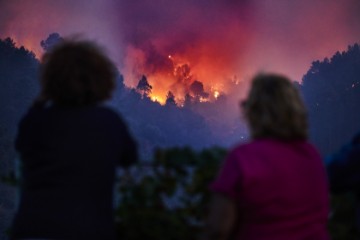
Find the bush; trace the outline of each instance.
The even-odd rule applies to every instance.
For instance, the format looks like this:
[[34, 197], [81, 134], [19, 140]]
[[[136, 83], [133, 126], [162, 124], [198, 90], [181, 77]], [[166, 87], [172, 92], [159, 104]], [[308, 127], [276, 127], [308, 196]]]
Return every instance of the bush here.
[[[225, 156], [226, 150], [219, 148], [211, 148], [197, 153], [188, 148], [175, 148], [173, 149], [157, 150], [152, 161], [146, 164], [142, 163], [136, 166], [121, 177], [119, 185], [120, 199], [116, 212], [117, 220], [117, 227], [120, 239], [128, 240], [137, 239], [168, 239], [172, 240], [189, 239], [197, 239], [202, 229], [210, 197], [210, 193], [207, 189], [208, 185], [215, 177], [220, 167], [221, 161]], [[356, 228], [356, 197], [352, 194], [331, 196], [331, 210], [329, 222], [329, 231], [333, 240], [345, 240], [360, 239], [360, 235]]]
[[[227, 150], [215, 147], [198, 152], [194, 151], [189, 148], [158, 149], [155, 153], [151, 162], [143, 162], [120, 174], [117, 186], [118, 191], [116, 213], [116, 222], [119, 238], [124, 240], [143, 239], [151, 240], [155, 239], [160, 240], [164, 239], [169, 240], [197, 239], [203, 227], [205, 215], [210, 198], [210, 193], [207, 189], [209, 183], [215, 178]], [[331, 210], [329, 222], [329, 231], [333, 240], [351, 240], [360, 239], [360, 235], [356, 227], [356, 212], [357, 196], [350, 193], [331, 197]], [[2, 181], [12, 185], [18, 185], [18, 181], [13, 173], [6, 177], [2, 177]]]
[[119, 184], [120, 198], [120, 203], [116, 210], [117, 218], [117, 228], [120, 239], [168, 239], [172, 240], [183, 239], [196, 239], [202, 229], [204, 216], [209, 201], [210, 195], [207, 189], [208, 184], [214, 179], [215, 174], [219, 168], [220, 162], [226, 154], [225, 150], [218, 148], [214, 148], [202, 151], [197, 153], [188, 148], [175, 148], [166, 150], [157, 150], [151, 164], [140, 164], [131, 169], [131, 172], [123, 174]]

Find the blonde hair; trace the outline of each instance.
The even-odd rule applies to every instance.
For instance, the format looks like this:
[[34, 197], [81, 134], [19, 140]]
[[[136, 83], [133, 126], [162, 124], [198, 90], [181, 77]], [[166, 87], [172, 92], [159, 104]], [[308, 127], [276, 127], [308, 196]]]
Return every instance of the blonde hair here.
[[308, 138], [308, 132], [307, 113], [304, 105], [298, 90], [290, 80], [284, 76], [273, 74], [259, 74], [253, 78], [251, 89], [247, 99], [243, 105], [243, 109], [245, 117], [248, 122], [250, 129], [252, 138], [274, 138], [284, 140], [304, 140]]

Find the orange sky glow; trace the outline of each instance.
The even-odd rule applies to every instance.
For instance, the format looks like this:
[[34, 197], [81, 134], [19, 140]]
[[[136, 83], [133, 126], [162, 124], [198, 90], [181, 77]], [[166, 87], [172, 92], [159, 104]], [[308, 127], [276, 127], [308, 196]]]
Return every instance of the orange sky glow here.
[[168, 91], [172, 91], [178, 103], [183, 101], [185, 94], [190, 92], [189, 87], [195, 80], [203, 83], [204, 89], [209, 95], [207, 100], [211, 101], [223, 94], [228, 94], [235, 82], [245, 82], [258, 71], [273, 71], [282, 73], [299, 82], [310, 66], [312, 61], [329, 57], [337, 51], [346, 50], [348, 45], [360, 42], [360, 3], [356, 0], [337, 1], [333, 0], [275, 1], [266, 0], [262, 1], [200, 0], [166, 1], [162, 0], [126, 1], [75, 0], [49, 1], [45, 0], [31, 1], [0, 1], [0, 38], [12, 37], [19, 46], [23, 45], [34, 52], [38, 58], [43, 53], [39, 43], [51, 33], [56, 32], [65, 37], [80, 33], [85, 37], [96, 41], [106, 48], [108, 53], [124, 76], [126, 85], [134, 88], [142, 75], [146, 75], [153, 88], [150, 98], [164, 104]]

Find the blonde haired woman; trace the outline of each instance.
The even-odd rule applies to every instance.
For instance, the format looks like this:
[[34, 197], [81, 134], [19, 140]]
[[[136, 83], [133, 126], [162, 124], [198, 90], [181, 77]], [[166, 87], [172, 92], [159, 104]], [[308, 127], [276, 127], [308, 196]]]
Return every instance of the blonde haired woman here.
[[314, 240], [323, 240], [328, 238], [326, 227], [329, 204], [328, 199], [328, 188], [325, 170], [321, 158], [315, 148], [307, 142], [308, 132], [306, 111], [297, 89], [286, 77], [278, 75], [258, 75], [253, 80], [248, 99], [241, 104], [243, 112], [250, 129], [252, 140], [248, 143], [237, 146], [228, 155], [218, 177], [211, 186], [214, 196], [206, 226], [205, 239], [220, 239], [273, 240], [305, 239]]

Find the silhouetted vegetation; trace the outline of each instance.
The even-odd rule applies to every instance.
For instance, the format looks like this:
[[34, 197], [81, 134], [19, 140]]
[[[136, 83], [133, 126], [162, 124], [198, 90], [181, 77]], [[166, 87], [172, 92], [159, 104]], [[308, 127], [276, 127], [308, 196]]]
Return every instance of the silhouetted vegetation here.
[[11, 38], [7, 38], [3, 40], [0, 38], [0, 82], [1, 84], [0, 93], [0, 155], [1, 159], [0, 164], [0, 174], [12, 167], [11, 166], [15, 157], [15, 153], [12, 146], [16, 130], [16, 124], [25, 112], [33, 99], [37, 90], [37, 71], [39, 63], [36, 59], [34, 54], [23, 47], [17, 47]]
[[[213, 148], [196, 152], [188, 148], [159, 149], [155, 153], [153, 159], [150, 163], [140, 163], [129, 172], [121, 176], [118, 189], [120, 197], [119, 205], [116, 211], [119, 238], [128, 240], [137, 239], [197, 239], [202, 230], [210, 195], [207, 187], [215, 177], [221, 165], [222, 160], [226, 153], [225, 149]], [[345, 240], [359, 239], [360, 235], [356, 228], [356, 197], [350, 194], [331, 197], [331, 212], [329, 216], [329, 231], [333, 240]]]
[[189, 108], [180, 108], [173, 104], [169, 104], [162, 106], [157, 102], [152, 102], [148, 96], [143, 96], [133, 89], [124, 88], [112, 102], [113, 106], [120, 111], [124, 118], [126, 119], [133, 134], [140, 144], [141, 150], [141, 154], [143, 158], [150, 158], [152, 154], [153, 149], [158, 146], [165, 147], [189, 145], [197, 149], [203, 147], [212, 145], [216, 143], [215, 138], [212, 133], [204, 118]]
[[155, 152], [153, 160], [149, 164], [143, 163], [133, 168], [130, 175], [123, 175], [119, 184], [120, 198], [120, 202], [117, 208], [117, 225], [120, 239], [196, 239], [203, 226], [203, 221], [210, 196], [210, 194], [207, 190], [208, 185], [213, 179], [220, 165], [220, 161], [225, 155], [226, 151], [223, 149], [215, 148], [204, 150], [199, 152], [195, 152], [189, 148], [173, 148], [175, 149], [159, 150]]
[[143, 75], [141, 79], [140, 79], [136, 88], [139, 92], [140, 93], [141, 93], [143, 97], [148, 97], [152, 90], [152, 86], [148, 83], [146, 76]]
[[55, 45], [59, 42], [63, 40], [59, 33], [51, 33], [46, 40], [42, 40], [40, 43], [40, 44], [44, 51], [48, 51], [49, 50]]
[[[116, 225], [120, 239], [129, 240], [141, 239], [168, 240], [197, 239], [202, 230], [207, 211], [207, 208], [211, 195], [208, 189], [209, 184], [213, 181], [221, 166], [222, 161], [227, 151], [221, 148], [213, 148], [195, 151], [190, 148], [169, 148], [156, 150], [151, 161], [141, 162], [126, 171], [122, 170], [118, 178], [117, 189]], [[360, 235], [356, 228], [356, 199], [353, 194], [331, 196], [331, 212], [329, 216], [329, 230], [333, 240], [351, 240], [359, 239]], [[11, 174], [3, 180], [12, 185], [18, 184], [17, 179]]]
[[201, 98], [208, 98], [209, 95], [206, 91], [205, 93], [204, 87], [202, 82], [195, 80], [190, 86], [190, 91], [193, 95], [195, 98], [195, 99], [199, 100]]
[[166, 105], [170, 105], [175, 106], [176, 104], [175, 98], [174, 94], [170, 91], [169, 91], [166, 97]]
[[4, 39], [0, 39], [0, 126], [0, 213], [0, 240], [5, 237], [4, 232], [12, 218], [15, 205], [15, 190], [2, 182], [5, 181], [11, 184], [15, 184], [15, 176], [4, 177], [2, 176], [8, 174], [10, 170], [14, 168], [16, 155], [14, 147], [14, 140], [16, 132], [16, 127], [18, 122], [23, 115], [33, 99], [37, 90], [37, 69], [39, 64], [34, 54], [23, 47], [16, 46], [12, 39], [8, 38]]
[[337, 53], [329, 59], [327, 58], [322, 61], [314, 61], [310, 69], [304, 76], [301, 88], [308, 108], [310, 120], [311, 136], [315, 144], [325, 155], [333, 152], [352, 137], [356, 132], [360, 130], [360, 113], [359, 109], [360, 97], [360, 49], [358, 43], [352, 46], [349, 46], [347, 51]]

